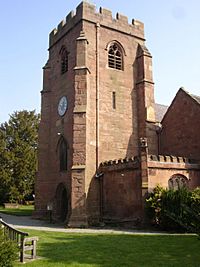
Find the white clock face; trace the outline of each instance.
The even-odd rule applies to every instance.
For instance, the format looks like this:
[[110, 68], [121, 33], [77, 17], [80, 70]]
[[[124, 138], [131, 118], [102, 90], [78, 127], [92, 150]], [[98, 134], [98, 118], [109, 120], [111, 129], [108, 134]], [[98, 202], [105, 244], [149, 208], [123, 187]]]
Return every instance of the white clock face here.
[[65, 113], [67, 109], [68, 105], [67, 99], [66, 96], [64, 96], [60, 98], [58, 105], [58, 114], [61, 116], [63, 116]]

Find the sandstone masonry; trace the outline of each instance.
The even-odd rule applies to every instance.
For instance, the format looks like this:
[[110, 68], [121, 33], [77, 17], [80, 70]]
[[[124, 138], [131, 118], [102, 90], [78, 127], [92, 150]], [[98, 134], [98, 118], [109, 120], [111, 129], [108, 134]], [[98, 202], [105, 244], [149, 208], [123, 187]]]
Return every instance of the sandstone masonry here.
[[146, 195], [158, 182], [166, 186], [170, 177], [177, 173], [184, 175], [191, 180], [190, 184], [192, 188], [198, 184], [200, 166], [196, 163], [188, 163], [179, 157], [176, 162], [165, 156], [157, 156], [160, 152], [162, 141], [162, 151], [171, 151], [161, 137], [165, 135], [164, 129], [160, 138], [160, 122], [156, 121], [154, 94], [154, 85], [152, 73], [152, 57], [145, 44], [144, 31], [144, 26], [142, 22], [133, 19], [130, 25], [127, 17], [118, 13], [113, 18], [112, 11], [102, 8], [97, 12], [95, 6], [84, 1], [76, 8], [76, 12], [70, 12], [50, 34], [49, 39], [49, 58], [44, 68], [44, 78], [41, 107], [41, 120], [39, 132], [39, 162], [36, 186], [35, 217], [43, 217], [48, 215], [47, 207], [51, 207], [54, 220], [63, 220], [70, 226], [78, 226], [92, 224], [100, 222], [129, 222], [135, 224], [141, 223], [144, 216], [144, 200]]

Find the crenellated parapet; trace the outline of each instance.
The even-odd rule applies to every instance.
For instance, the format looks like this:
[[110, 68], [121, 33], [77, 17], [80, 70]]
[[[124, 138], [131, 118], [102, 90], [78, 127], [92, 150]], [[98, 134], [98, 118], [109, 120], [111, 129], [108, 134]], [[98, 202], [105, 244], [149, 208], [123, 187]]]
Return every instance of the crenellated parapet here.
[[121, 158], [119, 159], [111, 160], [103, 162], [100, 164], [100, 167], [104, 166], [108, 166], [121, 164], [125, 163], [134, 162], [138, 161], [138, 157], [136, 156], [128, 158], [121, 159]]
[[187, 157], [181, 157], [170, 155], [148, 155], [148, 161], [152, 161], [168, 163], [181, 163], [196, 164], [200, 164], [200, 162], [196, 160], [185, 158]]
[[125, 169], [135, 169], [139, 168], [139, 157], [135, 156], [133, 157], [127, 158], [115, 160], [111, 160], [107, 161], [101, 163], [99, 169], [103, 171], [115, 171]]
[[110, 10], [100, 7], [98, 12], [96, 9], [96, 6], [87, 2], [83, 1], [79, 5], [76, 9], [76, 12], [71, 11], [66, 17], [65, 19], [61, 21], [55, 29], [50, 33], [49, 40], [49, 48], [55, 43], [65, 34], [69, 31], [78, 23], [82, 20], [95, 24], [99, 23], [100, 26], [110, 28], [114, 30], [126, 33], [140, 39], [144, 40], [144, 24], [137, 20], [133, 19], [131, 25], [128, 21], [128, 17], [118, 13], [113, 17], [112, 13]]

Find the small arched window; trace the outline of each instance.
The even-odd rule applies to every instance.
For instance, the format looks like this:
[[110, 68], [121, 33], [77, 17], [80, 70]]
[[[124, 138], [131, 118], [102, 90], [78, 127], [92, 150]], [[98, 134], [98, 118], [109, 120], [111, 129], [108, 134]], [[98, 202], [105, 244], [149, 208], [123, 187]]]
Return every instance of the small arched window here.
[[61, 62], [61, 74], [63, 74], [68, 71], [68, 56], [69, 54], [67, 50], [63, 47], [60, 52]]
[[120, 70], [123, 70], [123, 55], [122, 50], [118, 43], [116, 42], [112, 43], [109, 47], [108, 52], [108, 65], [111, 69], [112, 68]]
[[59, 151], [60, 168], [60, 171], [63, 171], [67, 170], [68, 154], [68, 147], [66, 141], [62, 138], [60, 142]]
[[169, 189], [177, 190], [181, 188], [186, 187], [187, 189], [188, 185], [188, 179], [184, 176], [180, 174], [176, 174], [174, 175], [169, 179], [168, 183]]

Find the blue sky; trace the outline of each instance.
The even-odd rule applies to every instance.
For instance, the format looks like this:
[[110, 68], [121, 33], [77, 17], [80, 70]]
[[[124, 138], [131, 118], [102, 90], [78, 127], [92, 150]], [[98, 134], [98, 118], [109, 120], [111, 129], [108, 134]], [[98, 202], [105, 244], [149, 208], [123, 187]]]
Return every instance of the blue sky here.
[[[6, 121], [13, 112], [25, 109], [40, 112], [40, 92], [42, 88], [42, 68], [46, 62], [48, 57], [48, 36], [51, 31], [71, 10], [75, 10], [76, 6], [82, 1], [74, 0], [0, 0], [0, 9], [1, 13], [0, 18], [1, 31], [0, 54], [0, 123]], [[200, 0], [170, 0], [166, 1], [156, 0], [133, 0], [129, 1], [115, 0], [92, 0], [99, 10], [100, 6], [113, 10], [113, 17], [118, 12], [128, 16], [130, 23], [132, 18], [143, 21], [145, 25], [145, 30], [146, 44], [153, 57], [153, 73], [155, 85], [155, 102], [169, 105], [178, 90], [182, 85], [188, 91], [194, 94], [200, 95], [200, 17], [199, 13], [200, 7]]]

